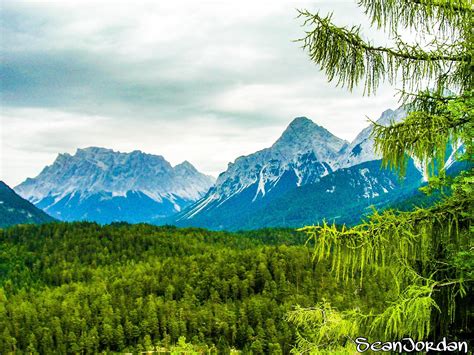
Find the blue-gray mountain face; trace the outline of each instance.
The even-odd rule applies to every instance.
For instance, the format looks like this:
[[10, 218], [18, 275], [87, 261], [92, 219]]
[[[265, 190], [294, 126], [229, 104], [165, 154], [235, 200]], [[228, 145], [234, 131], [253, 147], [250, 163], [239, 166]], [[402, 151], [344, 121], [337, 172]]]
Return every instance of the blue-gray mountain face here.
[[[315, 223], [324, 218], [342, 223], [351, 223], [361, 216], [369, 205], [375, 204], [384, 205], [406, 193], [411, 193], [423, 184], [423, 176], [420, 168], [411, 163], [406, 177], [402, 182], [396, 173], [381, 169], [379, 157], [374, 151], [374, 142], [370, 136], [372, 128], [367, 126], [351, 144], [336, 137], [307, 118], [296, 118], [273, 146], [248, 156], [240, 157], [221, 174], [212, 188], [202, 199], [177, 215], [174, 223], [185, 226], [191, 225], [215, 229], [246, 229], [266, 227], [287, 226], [295, 227]], [[384, 125], [401, 120], [405, 115], [403, 109], [385, 111], [377, 122]]]
[[[295, 119], [272, 146], [250, 155], [237, 158], [218, 178], [215, 184], [211, 177], [201, 174], [188, 161], [173, 167], [162, 157], [135, 151], [131, 153], [120, 153], [101, 148], [78, 149], [75, 155], [62, 154], [36, 178], [27, 180], [15, 188], [17, 193], [54, 217], [64, 221], [89, 220], [107, 223], [116, 221], [162, 223], [230, 230], [282, 226], [295, 227], [316, 223], [324, 219], [341, 223], [357, 223], [371, 205], [383, 207], [412, 196], [424, 180], [421, 167], [411, 161], [406, 176], [402, 181], [395, 172], [381, 169], [380, 156], [375, 153], [371, 127], [364, 128], [352, 143], [340, 139], [307, 118], [300, 117]], [[384, 125], [400, 121], [406, 115], [403, 109], [385, 111], [377, 122]], [[447, 166], [455, 161], [453, 152], [446, 162]]]
[[264, 149], [248, 156], [239, 157], [234, 163], [229, 164], [228, 169], [219, 176], [214, 186], [205, 197], [180, 216], [179, 220], [192, 220], [198, 216], [203, 216], [212, 211], [229, 210], [238, 214], [249, 208], [253, 210], [270, 200], [297, 186], [318, 182], [321, 177], [332, 173], [340, 152], [348, 146], [348, 142], [340, 139], [307, 118], [301, 117], [295, 119], [287, 128], [282, 135], [270, 148]]
[[[371, 206], [383, 209], [396, 201], [406, 199], [412, 196], [420, 186], [422, 181], [422, 175], [412, 162], [409, 164], [405, 178], [401, 180], [396, 173], [387, 169], [381, 169], [381, 160], [372, 160], [347, 168], [343, 168], [321, 178], [317, 183], [300, 186], [289, 190], [281, 196], [270, 201], [261, 208], [251, 213], [245, 214], [245, 212], [238, 214], [240, 218], [237, 223], [230, 217], [224, 228], [233, 230], [244, 229], [251, 229], [276, 226], [285, 227], [298, 227], [315, 224], [323, 220], [344, 224], [356, 224], [365, 216], [372, 212]], [[219, 228], [215, 225], [210, 225], [214, 228]], [[220, 215], [224, 214], [221, 210]]]
[[8, 186], [2, 181], [0, 181], [0, 228], [2, 228], [18, 224], [34, 224], [45, 223], [54, 221], [55, 219], [36, 207], [28, 201], [22, 198], [18, 195]]
[[52, 165], [47, 167], [35, 178], [27, 180], [14, 189], [17, 193], [56, 218], [64, 221], [87, 220], [108, 223], [116, 221], [159, 223], [161, 219], [168, 217], [203, 197], [214, 182], [213, 178], [200, 173], [187, 161], [173, 167], [161, 156], [146, 154], [139, 151], [128, 153], [115, 152], [109, 149], [92, 147], [84, 149], [78, 149], [75, 155], [60, 154]]
[[[338, 157], [337, 164], [337, 168], [345, 168], [369, 161], [380, 159], [382, 157], [375, 154], [374, 141], [370, 136], [372, 132], [372, 126], [368, 126], [359, 133], [353, 141], [342, 154]], [[405, 118], [406, 112], [401, 108], [394, 111], [389, 109], [383, 112], [381, 116], [377, 121], [378, 124], [386, 126], [390, 125], [393, 122], [399, 122]]]

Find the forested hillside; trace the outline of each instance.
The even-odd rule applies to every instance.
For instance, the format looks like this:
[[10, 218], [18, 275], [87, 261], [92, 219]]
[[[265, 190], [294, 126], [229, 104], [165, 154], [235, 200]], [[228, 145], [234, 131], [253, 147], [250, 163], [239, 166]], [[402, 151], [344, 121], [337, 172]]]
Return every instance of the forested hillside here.
[[[7, 223], [0, 223], [0, 354], [236, 354], [344, 354], [385, 352], [398, 353], [473, 353], [474, 341], [474, 72], [474, 0], [356, 0], [357, 9], [346, 4], [309, 4], [295, 13], [302, 27], [295, 40], [328, 81], [364, 96], [382, 92], [381, 100], [367, 101], [331, 92], [302, 62], [291, 61], [288, 48], [276, 51], [272, 39], [289, 44], [290, 31], [279, 32], [285, 22], [278, 2], [257, 6], [251, 2], [215, 11], [220, 2], [172, 8], [147, 6], [75, 6], [61, 9], [59, 2], [36, 18], [44, 6], [8, 6], [2, 28], [7, 35], [7, 85], [0, 89], [9, 102], [5, 111], [11, 133], [5, 134], [9, 169], [27, 172], [55, 147], [83, 146], [94, 140], [128, 147], [137, 144], [169, 152], [174, 161], [180, 154], [203, 155], [200, 165], [212, 171], [233, 147], [248, 153], [252, 140], [264, 143], [274, 134], [283, 114], [303, 110], [316, 113], [346, 136], [356, 125], [352, 112], [380, 107], [390, 86], [399, 88], [400, 109], [386, 112], [349, 143], [303, 116], [295, 119], [272, 146], [238, 158], [215, 181], [186, 162], [173, 166], [161, 157], [136, 151], [124, 154], [93, 146], [60, 156], [37, 176], [16, 187], [19, 194], [65, 222], [31, 220], [34, 210], [23, 200], [0, 198], [0, 214]], [[182, 228], [142, 223], [181, 223]], [[248, 229], [266, 227], [303, 227], [299, 229]], [[76, 12], [83, 22], [66, 16]], [[199, 17], [209, 6], [209, 16]]]
[[0, 228], [5, 228], [5, 227], [17, 224], [34, 223], [45, 223], [54, 221], [54, 218], [50, 216], [29, 202], [18, 195], [7, 185], [2, 181], [0, 181]]
[[181, 229], [143, 225], [116, 224], [103, 227], [92, 223], [57, 223], [38, 226], [19, 226], [0, 231], [0, 353], [19, 352], [62, 353], [94, 353], [107, 350], [121, 352], [192, 346], [197, 350], [212, 349], [224, 354], [232, 348], [256, 354], [271, 353], [275, 354], [288, 353], [294, 345], [295, 331], [284, 316], [296, 305], [308, 307], [327, 297], [337, 307], [377, 307], [379, 296], [391, 288], [391, 282], [374, 279], [361, 289], [355, 284], [338, 286], [325, 263], [314, 264], [310, 246], [305, 246], [306, 235], [290, 230], [264, 230], [241, 233], [211, 232], [199, 229]]

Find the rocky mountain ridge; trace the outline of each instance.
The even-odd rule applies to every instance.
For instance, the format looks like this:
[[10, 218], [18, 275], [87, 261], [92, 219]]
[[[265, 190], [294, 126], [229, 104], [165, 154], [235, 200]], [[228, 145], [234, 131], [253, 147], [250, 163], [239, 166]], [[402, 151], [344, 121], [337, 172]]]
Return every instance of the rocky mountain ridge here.
[[[349, 168], [367, 161], [379, 160], [380, 156], [374, 152], [374, 141], [371, 137], [372, 125], [362, 130], [356, 138], [350, 143], [335, 136], [306, 117], [298, 117], [292, 121], [277, 141], [270, 147], [250, 155], [237, 158], [234, 163], [229, 164], [228, 169], [219, 176], [215, 184], [203, 198], [177, 216], [176, 223], [188, 223], [185, 221], [199, 220], [201, 216], [208, 221], [207, 215], [215, 215], [214, 211], [222, 210], [222, 215], [230, 215], [233, 209], [248, 210], [256, 210], [266, 205], [274, 198], [278, 198], [294, 188], [317, 183], [324, 177], [342, 168]], [[384, 125], [399, 121], [405, 117], [405, 111], [401, 108], [394, 111], [389, 109], [383, 113], [377, 122]], [[219, 219], [217, 213], [214, 219]]]
[[[172, 167], [163, 157], [140, 152], [120, 153], [108, 149], [93, 147], [78, 150], [74, 155], [60, 154], [54, 163], [44, 169], [38, 177], [30, 179], [16, 187], [16, 191], [52, 215], [62, 220], [92, 220], [104, 223], [123, 220], [129, 222], [163, 223], [219, 229], [270, 226], [283, 220], [283, 225], [288, 226], [287, 221], [307, 221], [301, 216], [333, 216], [343, 222], [345, 217], [338, 216], [338, 209], [342, 213], [351, 213], [355, 215], [376, 200], [380, 206], [401, 195], [398, 190], [408, 193], [423, 183], [422, 169], [415, 162], [411, 163], [410, 173], [404, 182], [398, 180], [397, 173], [380, 170], [380, 155], [375, 152], [371, 125], [362, 130], [352, 142], [342, 140], [306, 117], [297, 117], [292, 121], [273, 145], [249, 155], [237, 158], [214, 182], [212, 178], [200, 173], [187, 161]], [[384, 125], [402, 120], [406, 115], [403, 108], [384, 111], [377, 122]], [[303, 201], [310, 201], [315, 213], [307, 214], [302, 207]], [[285, 216], [292, 211], [300, 216]], [[302, 194], [311, 194], [310, 200]]]
[[[135, 151], [128, 153], [116, 152], [110, 149], [95, 147], [78, 149], [74, 155], [60, 153], [52, 165], [45, 167], [37, 177], [28, 179], [14, 188], [18, 194], [59, 219], [65, 220], [88, 219], [104, 222], [119, 220], [124, 217], [131, 221], [149, 221], [149, 218], [159, 218], [169, 216], [202, 197], [214, 183], [214, 179], [197, 171], [190, 163], [186, 161], [174, 167], [161, 156]], [[133, 218], [132, 205], [139, 204], [144, 203], [154, 206], [152, 215], [142, 216], [138, 214]], [[124, 209], [129, 211], [125, 214]]]

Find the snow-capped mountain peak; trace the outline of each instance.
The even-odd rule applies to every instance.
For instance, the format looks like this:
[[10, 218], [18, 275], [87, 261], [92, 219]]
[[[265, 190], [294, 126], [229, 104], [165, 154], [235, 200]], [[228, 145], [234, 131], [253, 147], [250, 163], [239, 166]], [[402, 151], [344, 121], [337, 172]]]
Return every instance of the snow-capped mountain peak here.
[[91, 199], [97, 199], [101, 201], [112, 200], [119, 197], [126, 198], [130, 195], [135, 195], [145, 196], [154, 201], [161, 204], [168, 200], [173, 207], [169, 212], [181, 210], [184, 206], [197, 200], [205, 194], [214, 182], [213, 178], [200, 173], [187, 161], [174, 167], [160, 155], [147, 154], [137, 150], [127, 153], [123, 153], [100, 147], [79, 148], [73, 156], [67, 153], [59, 154], [53, 164], [44, 168], [42, 172], [35, 178], [27, 180], [14, 189], [18, 194], [60, 218], [59, 213], [65, 214], [63, 205], [75, 203], [79, 204]]
[[[379, 157], [374, 151], [374, 142], [371, 136], [373, 127], [370, 126], [361, 131], [353, 142], [349, 143], [335, 136], [306, 117], [298, 117], [292, 121], [273, 145], [248, 156], [243, 156], [230, 163], [226, 171], [220, 174], [214, 187], [200, 200], [177, 215], [173, 223], [184, 226], [198, 226], [217, 229], [257, 228], [263, 226], [300, 226], [304, 223], [314, 223], [322, 218], [330, 217], [342, 223], [354, 213], [367, 213], [366, 208], [374, 202], [384, 204], [397, 198], [397, 190], [412, 193], [423, 183], [419, 169], [411, 162], [405, 179], [401, 180], [396, 173], [386, 169], [381, 169]], [[383, 111], [377, 123], [385, 125], [402, 120], [406, 115], [404, 109]]]
[[219, 176], [214, 187], [206, 195], [180, 218], [189, 218], [205, 211], [225, 204], [242, 203], [236, 200], [243, 200], [250, 204], [257, 204], [272, 198], [291, 188], [318, 181], [322, 177], [333, 171], [332, 167], [336, 160], [341, 149], [349, 143], [332, 134], [306, 117], [296, 117], [288, 126], [277, 141], [272, 146], [247, 156], [241, 156], [228, 165], [228, 169]]
[[178, 171], [187, 172], [197, 172], [197, 170], [191, 163], [186, 160], [181, 163], [174, 166], [174, 169]]
[[313, 152], [318, 160], [331, 163], [336, 159], [339, 151], [347, 142], [335, 136], [324, 128], [318, 125], [311, 120], [305, 117], [298, 117], [291, 122], [277, 141], [272, 145], [271, 150], [276, 154], [280, 153], [284, 156], [285, 154], [292, 155], [302, 153]]
[[[381, 156], [375, 152], [374, 141], [371, 135], [374, 126], [371, 124], [360, 132], [345, 150], [345, 152], [339, 156], [335, 165], [335, 169], [345, 168], [359, 164], [368, 161], [381, 159]], [[381, 125], [387, 126], [393, 123], [402, 121], [406, 116], [406, 112], [402, 106], [396, 110], [389, 109], [383, 112], [380, 117], [376, 122]]]

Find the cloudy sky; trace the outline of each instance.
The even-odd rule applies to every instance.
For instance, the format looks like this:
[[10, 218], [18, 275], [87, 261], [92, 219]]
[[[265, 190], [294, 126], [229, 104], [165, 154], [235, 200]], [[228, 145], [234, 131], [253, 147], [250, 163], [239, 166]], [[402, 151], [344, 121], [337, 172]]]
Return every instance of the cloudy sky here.
[[138, 149], [148, 153], [161, 154], [174, 165], [188, 159], [201, 171], [215, 176], [237, 157], [270, 146], [294, 117], [305, 115], [343, 139], [351, 140], [367, 123], [367, 117], [377, 119], [383, 110], [397, 107], [396, 91], [388, 86], [382, 87], [375, 97], [362, 97], [362, 90], [351, 93], [330, 83], [294, 41], [304, 34], [296, 8], [318, 10], [322, 13], [333, 11], [335, 21], [340, 24], [362, 24], [374, 39], [384, 38], [370, 30], [365, 17], [352, 1], [298, 1], [280, 0], [202, 1], [184, 0], [162, 1], [96, 1], [78, 0], [34, 1], [2, 0], [0, 16], [1, 142], [0, 178], [12, 186], [38, 174], [45, 165], [51, 164], [59, 152], [74, 153], [77, 148], [100, 146], [126, 152]]

